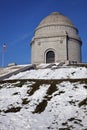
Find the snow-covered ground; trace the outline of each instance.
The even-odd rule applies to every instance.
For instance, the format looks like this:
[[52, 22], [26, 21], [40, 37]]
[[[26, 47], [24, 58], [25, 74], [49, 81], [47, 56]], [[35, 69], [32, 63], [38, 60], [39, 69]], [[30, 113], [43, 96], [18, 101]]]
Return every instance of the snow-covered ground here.
[[[0, 82], [0, 130], [87, 130], [87, 68], [85, 67], [77, 67], [65, 66], [59, 67], [56, 63], [56, 65], [50, 67], [50, 68], [45, 65], [41, 65], [36, 69], [31, 70], [23, 72], [20, 72], [19, 74], [11, 76], [9, 79], [18, 79], [18, 81], [13, 82], [12, 80], [10, 84], [10, 81], [9, 81]], [[67, 81], [61, 81], [61, 82], [53, 80], [51, 79], [67, 79]], [[73, 82], [70, 82], [69, 79], [79, 79], [78, 83], [73, 80]], [[40, 79], [48, 79], [47, 81], [45, 80], [41, 81]], [[20, 80], [19, 82], [19, 79], [29, 79], [27, 80]], [[28, 80], [32, 78], [32, 81]], [[37, 79], [38, 80], [33, 80], [33, 79]]]
[[28, 81], [23, 83], [24, 82], [19, 82], [11, 83], [1, 83], [0, 86], [0, 130], [87, 130], [87, 82], [85, 81], [84, 83], [78, 82], [74, 82], [72, 83], [68, 81], [55, 84], [55, 82], [51, 82], [50, 84], [39, 84], [34, 82], [30, 82]]
[[65, 67], [55, 68], [58, 66], [54, 65], [56, 66], [52, 66], [51, 68], [40, 69], [36, 69], [23, 72], [18, 73], [20, 74], [14, 75], [8, 79], [67, 79], [72, 78], [70, 79], [83, 78], [87, 78], [87, 68], [85, 67], [71, 67], [67, 66]]
[[[28, 65], [13, 65], [15, 66], [11, 66], [4, 68], [0, 68], [0, 77], [10, 73], [13, 72], [17, 71], [18, 70], [27, 66], [30, 66]], [[30, 65], [31, 65], [31, 64], [30, 63]]]

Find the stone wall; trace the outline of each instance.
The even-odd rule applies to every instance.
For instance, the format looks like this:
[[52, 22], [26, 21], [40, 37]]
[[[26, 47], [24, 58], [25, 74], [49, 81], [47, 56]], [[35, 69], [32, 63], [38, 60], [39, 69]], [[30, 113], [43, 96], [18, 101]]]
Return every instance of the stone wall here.
[[35, 40], [36, 41], [32, 43], [32, 56], [31, 60], [32, 58], [32, 63], [38, 64], [41, 63], [46, 63], [46, 52], [48, 51], [52, 51], [50, 50], [54, 51], [55, 55], [55, 62], [62, 61], [68, 60], [67, 59], [67, 54], [66, 50], [67, 52], [66, 47], [66, 36], [62, 36], [64, 37], [49, 38], [43, 38]]

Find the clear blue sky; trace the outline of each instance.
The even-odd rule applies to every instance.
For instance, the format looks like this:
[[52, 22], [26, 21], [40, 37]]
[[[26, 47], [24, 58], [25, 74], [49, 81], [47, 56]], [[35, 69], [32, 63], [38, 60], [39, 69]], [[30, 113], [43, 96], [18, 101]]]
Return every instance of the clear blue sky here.
[[2, 64], [2, 47], [3, 43], [6, 43], [7, 45], [7, 49], [5, 53], [5, 65], [6, 67], [8, 63], [16, 62], [18, 64], [26, 64], [30, 63], [31, 59], [31, 51], [30, 42], [34, 34], [34, 31], [35, 29], [41, 21], [41, 20], [52, 12], [53, 12], [57, 11], [62, 13], [66, 16], [69, 17], [78, 29], [79, 30], [79, 34], [83, 42], [82, 49], [82, 60], [83, 62], [87, 62], [87, 0], [0, 0], [0, 68]]

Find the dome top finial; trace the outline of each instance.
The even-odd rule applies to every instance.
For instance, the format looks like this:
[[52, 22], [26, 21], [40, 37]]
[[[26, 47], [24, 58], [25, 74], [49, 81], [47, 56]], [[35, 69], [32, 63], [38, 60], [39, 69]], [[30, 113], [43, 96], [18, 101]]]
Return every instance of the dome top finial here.
[[61, 15], [61, 13], [59, 12], [52, 12], [51, 15]]

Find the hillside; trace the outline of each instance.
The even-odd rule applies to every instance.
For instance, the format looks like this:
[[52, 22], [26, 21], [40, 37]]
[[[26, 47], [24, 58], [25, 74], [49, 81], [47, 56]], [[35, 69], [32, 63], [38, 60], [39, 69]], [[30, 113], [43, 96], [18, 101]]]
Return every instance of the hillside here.
[[[27, 72], [22, 72], [16, 75], [9, 78], [11, 80], [8, 80], [0, 82], [0, 130], [87, 130], [87, 79], [87, 69], [84, 67], [74, 67], [70, 68], [70, 67], [65, 68], [65, 66], [62, 71], [61, 68], [52, 67], [52, 68], [41, 69], [26, 71]], [[27, 79], [30, 74], [31, 76], [31, 80]], [[34, 80], [37, 73], [39, 75], [35, 78], [38, 80]], [[68, 79], [65, 81], [61, 81], [61, 79]], [[61, 74], [60, 76], [59, 70], [61, 70]], [[39, 74], [38, 71], [42, 71]], [[12, 79], [16, 79], [17, 80], [12, 80]], [[52, 76], [54, 76], [54, 80], [53, 78]], [[41, 75], [41, 80], [40, 78]], [[23, 79], [25, 78], [26, 80]]]
[[63, 66], [59, 66], [59, 64], [51, 64], [53, 65], [47, 64], [40, 64], [36, 69], [26, 70], [28, 71], [18, 73], [18, 74], [12, 76], [8, 79], [78, 79], [87, 78], [87, 68], [85, 67], [70, 66], [64, 65]]

